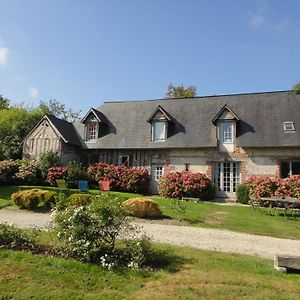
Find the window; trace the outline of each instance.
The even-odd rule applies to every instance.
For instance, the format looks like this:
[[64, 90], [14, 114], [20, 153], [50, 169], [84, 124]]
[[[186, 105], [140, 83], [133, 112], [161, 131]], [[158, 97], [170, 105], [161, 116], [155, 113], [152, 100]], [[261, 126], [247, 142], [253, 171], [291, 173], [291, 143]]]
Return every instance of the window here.
[[155, 166], [153, 172], [154, 170], [153, 174], [154, 172], [154, 179], [155, 181], [159, 181], [160, 179], [163, 175], [164, 170], [163, 166]]
[[97, 122], [91, 122], [87, 123], [87, 132], [86, 139], [89, 140], [95, 140], [97, 135], [97, 124], [98, 126]]
[[152, 125], [152, 140], [155, 141], [164, 141], [166, 138], [166, 122], [162, 121], [154, 121]]
[[220, 134], [220, 138], [223, 143], [233, 143], [233, 123], [231, 122], [222, 122], [220, 127], [221, 131]]
[[121, 165], [129, 166], [129, 156], [127, 155], [125, 156], [119, 156], [119, 159], [118, 164]]
[[294, 175], [300, 175], [300, 161], [282, 161], [280, 167], [280, 173], [282, 178], [286, 178], [291, 176]]
[[283, 121], [283, 125], [285, 133], [288, 133], [295, 132], [294, 122], [288, 121], [284, 122]]

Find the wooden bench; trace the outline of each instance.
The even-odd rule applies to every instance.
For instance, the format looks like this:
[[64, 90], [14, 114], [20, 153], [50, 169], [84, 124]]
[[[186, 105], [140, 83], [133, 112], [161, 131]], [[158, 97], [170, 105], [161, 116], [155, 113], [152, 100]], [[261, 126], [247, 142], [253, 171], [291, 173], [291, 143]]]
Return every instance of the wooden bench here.
[[201, 201], [200, 198], [186, 197], [182, 197], [182, 199], [180, 200], [187, 201], [193, 201], [197, 202]]
[[281, 272], [287, 273], [286, 272], [289, 270], [295, 270], [300, 271], [300, 256], [279, 255], [278, 255], [275, 255], [274, 258], [274, 268]]

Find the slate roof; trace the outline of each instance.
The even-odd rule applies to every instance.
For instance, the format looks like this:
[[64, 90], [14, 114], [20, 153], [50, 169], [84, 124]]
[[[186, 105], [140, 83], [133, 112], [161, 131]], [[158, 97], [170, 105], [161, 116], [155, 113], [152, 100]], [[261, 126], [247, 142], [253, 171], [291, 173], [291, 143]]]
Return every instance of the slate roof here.
[[[96, 109], [106, 117], [106, 124], [100, 125], [101, 129], [98, 139], [94, 142], [85, 142], [87, 148], [116, 149], [190, 148], [217, 147], [216, 128], [212, 121], [225, 104], [238, 116], [239, 120], [237, 127], [237, 145], [245, 147], [280, 147], [285, 146], [289, 147], [300, 146], [300, 95], [296, 95], [290, 91], [226, 95], [190, 98], [184, 99], [165, 99], [142, 101], [116, 102], [107, 102]], [[151, 142], [151, 124], [147, 123], [149, 117], [159, 105], [165, 110], [172, 119], [169, 125], [168, 136], [167, 140], [162, 142]], [[295, 133], [284, 133], [283, 126], [283, 121], [293, 121], [295, 125]], [[73, 124], [83, 138], [84, 125], [78, 121]]]
[[50, 121], [55, 127], [58, 131], [66, 143], [69, 143], [78, 146], [82, 146], [81, 139], [78, 134], [73, 124], [67, 121], [57, 118], [54, 116], [50, 115], [46, 115], [47, 117]]

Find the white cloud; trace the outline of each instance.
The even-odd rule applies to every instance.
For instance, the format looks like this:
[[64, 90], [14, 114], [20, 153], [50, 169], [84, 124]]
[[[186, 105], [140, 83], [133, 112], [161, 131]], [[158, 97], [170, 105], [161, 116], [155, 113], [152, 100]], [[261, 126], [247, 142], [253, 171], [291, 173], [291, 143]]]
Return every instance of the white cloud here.
[[32, 99], [36, 99], [39, 94], [38, 89], [35, 87], [30, 87], [28, 91], [29, 94]]
[[267, 4], [267, 0], [258, 0], [256, 3], [256, 10], [248, 15], [248, 25], [251, 27], [256, 29], [261, 28], [265, 29], [269, 31], [277, 32], [281, 32], [285, 31], [288, 27], [289, 23], [288, 19], [277, 20], [271, 19], [270, 18], [269, 6]]
[[0, 66], [6, 66], [8, 62], [10, 53], [10, 50], [8, 48], [4, 47], [0, 47]]

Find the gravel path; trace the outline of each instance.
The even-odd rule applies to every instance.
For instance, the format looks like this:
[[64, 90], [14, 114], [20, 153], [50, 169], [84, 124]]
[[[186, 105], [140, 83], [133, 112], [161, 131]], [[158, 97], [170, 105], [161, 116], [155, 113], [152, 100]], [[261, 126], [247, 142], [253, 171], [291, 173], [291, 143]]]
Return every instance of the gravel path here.
[[[138, 222], [136, 225], [141, 226], [143, 231], [156, 242], [165, 243], [182, 246], [187, 246], [200, 249], [250, 255], [255, 256], [272, 259], [275, 254], [300, 255], [300, 240], [294, 240], [284, 239], [234, 232], [226, 230], [213, 229], [185, 226], [180, 226]], [[13, 223], [22, 228], [35, 227], [43, 229], [49, 224], [50, 217], [50, 213], [37, 213], [17, 210], [9, 208], [0, 209], [0, 222], [4, 222]]]

